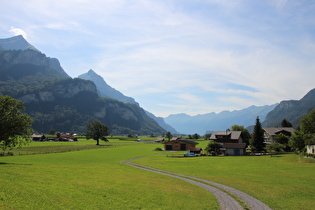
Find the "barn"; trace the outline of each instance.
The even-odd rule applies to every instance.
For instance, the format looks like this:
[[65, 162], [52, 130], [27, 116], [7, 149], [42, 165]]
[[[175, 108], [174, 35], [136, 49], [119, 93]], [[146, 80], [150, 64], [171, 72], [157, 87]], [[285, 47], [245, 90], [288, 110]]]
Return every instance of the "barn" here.
[[198, 144], [197, 142], [181, 139], [175, 139], [177, 140], [173, 140], [165, 142], [164, 141], [164, 146], [165, 150], [182, 151], [192, 151], [196, 150], [196, 145]]

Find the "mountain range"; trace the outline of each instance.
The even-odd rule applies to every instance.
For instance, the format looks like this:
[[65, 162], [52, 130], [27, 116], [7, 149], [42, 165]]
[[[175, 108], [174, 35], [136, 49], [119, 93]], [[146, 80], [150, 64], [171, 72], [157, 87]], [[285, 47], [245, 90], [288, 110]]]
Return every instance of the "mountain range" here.
[[124, 103], [118, 100], [111, 98], [106, 98], [99, 96], [100, 92], [92, 81], [80, 79], [72, 79], [68, 75], [62, 68], [58, 60], [54, 58], [50, 58], [36, 49], [31, 45], [21, 36], [18, 36], [6, 39], [0, 39], [0, 95], [9, 95], [19, 100], [23, 101], [26, 108], [26, 113], [30, 115], [34, 120], [33, 127], [35, 131], [42, 133], [47, 133], [51, 128], [63, 132], [84, 132], [86, 125], [90, 122], [97, 120], [107, 125], [113, 135], [121, 134], [150, 135], [148, 134], [161, 135], [166, 132], [156, 121], [149, 117], [143, 109], [138, 104]]
[[[86, 73], [78, 76], [78, 78], [88, 80], [93, 82], [96, 86], [100, 96], [106, 98], [111, 98], [126, 103], [134, 104], [138, 106], [140, 105], [136, 102], [134, 98], [126, 96], [119, 91], [113, 88], [107, 84], [103, 77], [102, 77], [95, 72], [91, 69]], [[157, 117], [153, 114], [148, 111], [145, 110], [145, 113], [151, 118], [158, 123], [159, 127], [160, 126], [167, 131], [168, 131], [175, 134], [178, 133], [174, 128], [166, 123], [165, 122], [163, 118], [159, 117]]]
[[142, 108], [136, 100], [123, 94], [117, 90], [109, 86], [102, 77], [92, 70], [73, 79], [65, 72], [56, 58], [49, 58], [30, 44], [20, 35], [12, 38], [0, 39], [0, 94], [9, 95], [24, 102], [27, 112], [34, 120], [34, 129], [39, 132], [48, 132], [50, 128], [62, 131], [84, 132], [86, 124], [95, 120], [101, 121], [109, 126], [112, 134], [153, 134], [160, 135], [168, 131], [174, 134], [192, 134], [197, 133], [201, 135], [209, 132], [226, 130], [235, 124], [247, 127], [253, 125], [258, 115], [264, 127], [280, 126], [282, 120], [287, 119], [296, 127], [299, 123], [299, 118], [315, 108], [315, 89], [311, 90], [307, 95], [300, 100], [283, 101], [277, 104], [262, 106], [251, 106], [241, 110], [212, 113], [190, 116], [184, 113], [171, 115], [165, 118], [158, 117]]
[[262, 122], [268, 113], [276, 107], [276, 104], [272, 105], [260, 106], [252, 106], [245, 109], [240, 110], [236, 111], [224, 111], [217, 114], [213, 112], [214, 113], [203, 114], [192, 116], [183, 113], [181, 114], [170, 115], [165, 118], [165, 122], [169, 124], [177, 130], [177, 132], [190, 134], [197, 133], [199, 134], [212, 133], [212, 131], [224, 131], [229, 128], [233, 125], [243, 125], [245, 128], [255, 123], [256, 116], [258, 116]]

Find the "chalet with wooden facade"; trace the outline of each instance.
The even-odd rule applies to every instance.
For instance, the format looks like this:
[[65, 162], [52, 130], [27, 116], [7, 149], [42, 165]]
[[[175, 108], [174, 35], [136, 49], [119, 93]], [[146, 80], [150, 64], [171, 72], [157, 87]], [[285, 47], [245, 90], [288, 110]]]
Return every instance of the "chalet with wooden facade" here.
[[173, 140], [162, 143], [164, 144], [165, 150], [182, 151], [200, 152], [201, 150], [200, 148], [196, 148], [197, 142], [181, 139], [175, 139], [177, 140]]
[[293, 134], [294, 130], [294, 128], [288, 127], [266, 127], [268, 128], [263, 128], [264, 132], [264, 142], [268, 144], [269, 143], [275, 143], [275, 139], [276, 135], [280, 134], [281, 133], [289, 137]]
[[245, 150], [247, 145], [244, 142], [242, 138], [242, 132], [240, 131], [217, 131], [213, 132], [210, 138], [210, 140], [214, 140], [213, 141], [221, 144], [222, 146], [221, 150], [224, 155], [234, 155], [236, 156], [241, 155], [245, 155]]

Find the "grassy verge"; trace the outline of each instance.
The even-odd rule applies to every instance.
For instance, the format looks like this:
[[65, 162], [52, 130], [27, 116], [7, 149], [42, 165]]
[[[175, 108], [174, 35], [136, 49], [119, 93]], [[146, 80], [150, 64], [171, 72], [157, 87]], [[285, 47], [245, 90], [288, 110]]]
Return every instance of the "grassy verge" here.
[[314, 194], [315, 178], [314, 174], [315, 170], [315, 165], [311, 163], [307, 163], [299, 161], [299, 156], [292, 154], [285, 154], [287, 155], [251, 157], [246, 156], [240, 157], [208, 157], [186, 158], [168, 158], [164, 156], [152, 157], [147, 157], [136, 161], [137, 163], [166, 170], [193, 176], [224, 184], [236, 188], [249, 194], [264, 202], [274, 209], [311, 209], [314, 203]]

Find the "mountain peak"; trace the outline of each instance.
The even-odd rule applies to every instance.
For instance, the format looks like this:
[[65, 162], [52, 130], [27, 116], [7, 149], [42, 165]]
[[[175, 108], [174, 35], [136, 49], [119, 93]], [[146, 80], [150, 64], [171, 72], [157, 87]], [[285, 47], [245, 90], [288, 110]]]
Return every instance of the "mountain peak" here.
[[0, 49], [5, 50], [25, 50], [29, 49], [34, 50], [40, 52], [40, 51], [26, 41], [22, 35], [17, 35], [19, 36], [16, 36], [9, 38], [0, 39]]
[[88, 72], [78, 76], [78, 78], [88, 80], [93, 81], [97, 87], [98, 90], [100, 94], [100, 96], [107, 98], [112, 98], [120, 101], [125, 103], [138, 104], [133, 98], [123, 95], [122, 93], [108, 85], [103, 78], [91, 69]]
[[95, 71], [91, 69], [87, 72], [87, 74], [96, 75], [97, 75]]

